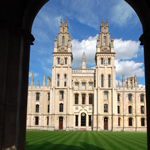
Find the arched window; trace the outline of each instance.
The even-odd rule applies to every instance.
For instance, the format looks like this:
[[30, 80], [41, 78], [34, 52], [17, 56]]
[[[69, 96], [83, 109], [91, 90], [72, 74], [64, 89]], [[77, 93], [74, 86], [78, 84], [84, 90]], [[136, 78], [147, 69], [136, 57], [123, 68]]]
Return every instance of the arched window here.
[[142, 93], [140, 96], [140, 101], [143, 102], [144, 102], [144, 95]]
[[75, 104], [78, 104], [78, 94], [75, 94]]
[[40, 97], [40, 93], [36, 93], [36, 101], [39, 101]]
[[47, 111], [49, 114], [49, 104], [48, 107]]
[[145, 126], [145, 118], [141, 118], [141, 126]]
[[66, 87], [67, 81], [67, 75], [65, 73], [64, 78], [64, 87]]
[[35, 117], [35, 125], [39, 125], [39, 117]]
[[108, 104], [104, 104], [104, 112], [108, 112]]
[[93, 104], [93, 94], [89, 94], [89, 104]]
[[65, 64], [67, 64], [67, 58], [65, 58]]
[[57, 78], [57, 85], [59, 88], [59, 77], [60, 77], [58, 73]]
[[101, 58], [101, 65], [103, 65], [103, 58]]
[[57, 59], [57, 64], [60, 64], [60, 58]]
[[60, 100], [62, 100], [64, 96], [64, 92], [62, 91], [60, 91]]
[[132, 95], [130, 93], [128, 96], [128, 101], [131, 102], [132, 102]]
[[118, 126], [120, 126], [120, 118], [118, 118]]
[[82, 94], [82, 104], [85, 104], [85, 94]]
[[84, 81], [82, 84], [82, 90], [83, 90], [87, 89], [85, 88], [86, 84]]
[[132, 114], [132, 106], [128, 106], [128, 110], [129, 114]]
[[111, 85], [111, 77], [112, 76], [108, 75], [108, 87], [112, 86]]
[[141, 114], [144, 114], [144, 106], [141, 106]]
[[49, 125], [49, 117], [47, 117], [47, 125]]
[[102, 74], [101, 77], [101, 87], [104, 87], [103, 82], [104, 84], [104, 78]]
[[50, 93], [48, 93], [48, 102], [50, 99]]
[[75, 90], [78, 90], [79, 88], [79, 83], [77, 82], [75, 82]]
[[118, 94], [117, 96], [117, 100], [119, 103], [120, 99], [120, 94]]
[[39, 105], [37, 103], [35, 111], [37, 113], [39, 113]]
[[89, 82], [89, 90], [93, 90], [93, 83], [91, 82]]
[[59, 112], [63, 112], [63, 104], [61, 102], [59, 105]]
[[104, 37], [104, 46], [106, 46], [106, 37]]
[[107, 100], [108, 98], [108, 92], [105, 91], [104, 94], [104, 100]]
[[65, 43], [65, 37], [63, 35], [62, 40], [62, 44], [64, 47]]
[[118, 114], [120, 114], [120, 106], [118, 104]]
[[129, 121], [129, 126], [132, 126], [132, 118], [129, 118], [128, 123]]
[[108, 65], [112, 64], [111, 63], [111, 59], [109, 57], [108, 59]]

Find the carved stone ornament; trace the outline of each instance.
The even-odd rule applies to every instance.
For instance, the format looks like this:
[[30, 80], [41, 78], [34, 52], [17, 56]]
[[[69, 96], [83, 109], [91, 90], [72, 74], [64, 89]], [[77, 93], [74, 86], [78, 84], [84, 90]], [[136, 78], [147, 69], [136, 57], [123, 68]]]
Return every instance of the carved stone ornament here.
[[64, 64], [64, 60], [65, 59], [61, 58], [60, 63], [62, 66]]
[[82, 113], [82, 116], [85, 116], [85, 113]]

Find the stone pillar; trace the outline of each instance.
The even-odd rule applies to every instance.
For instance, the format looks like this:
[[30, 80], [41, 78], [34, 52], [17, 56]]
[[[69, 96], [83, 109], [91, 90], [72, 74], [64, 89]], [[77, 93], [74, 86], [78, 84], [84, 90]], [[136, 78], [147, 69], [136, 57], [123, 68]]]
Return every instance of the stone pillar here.
[[140, 38], [141, 44], [142, 45], [144, 45], [144, 56], [145, 72], [145, 83], [146, 99], [146, 103], [147, 115], [147, 149], [150, 149], [150, 143], [149, 145], [150, 137], [150, 128], [148, 128], [149, 127], [150, 127], [150, 103], [149, 99], [150, 101], [150, 91], [149, 93], [150, 89], [150, 66], [149, 68], [150, 60], [150, 35], [149, 33], [146, 33], [142, 34]]

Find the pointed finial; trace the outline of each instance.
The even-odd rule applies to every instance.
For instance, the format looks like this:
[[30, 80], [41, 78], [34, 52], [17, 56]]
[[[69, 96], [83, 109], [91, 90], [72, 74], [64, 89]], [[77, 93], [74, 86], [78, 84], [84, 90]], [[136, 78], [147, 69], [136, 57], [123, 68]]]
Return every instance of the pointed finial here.
[[120, 82], [118, 80], [118, 87], [120, 87]]
[[85, 61], [86, 62], [85, 52], [83, 52], [82, 61], [82, 62]]
[[67, 23], [67, 19], [66, 18], [65, 23]]
[[57, 41], [57, 35], [55, 38], [55, 41]]
[[32, 72], [31, 83], [32, 87], [33, 86], [34, 78], [33, 74]]
[[61, 22], [62, 24], [62, 20], [61, 18]]
[[38, 81], [37, 86], [41, 85], [40, 84], [38, 79]]
[[108, 23], [108, 19], [106, 19], [106, 23]]
[[101, 23], [103, 23], [103, 19], [101, 19]]
[[43, 82], [43, 86], [45, 86], [45, 75], [44, 73]]

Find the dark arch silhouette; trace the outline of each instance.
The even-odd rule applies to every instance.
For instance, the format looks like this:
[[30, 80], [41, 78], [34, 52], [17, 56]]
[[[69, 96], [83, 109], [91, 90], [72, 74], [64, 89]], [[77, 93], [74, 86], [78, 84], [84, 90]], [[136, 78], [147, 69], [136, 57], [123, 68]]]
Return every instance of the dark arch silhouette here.
[[[28, 79], [29, 65], [30, 45], [33, 43], [34, 39], [33, 35], [31, 33], [32, 24], [37, 13], [48, 0], [1, 0], [0, 3], [0, 58], [0, 150], [4, 150], [8, 148], [13, 149], [21, 150], [25, 150], [26, 130], [26, 119], [27, 99]], [[144, 45], [145, 76], [146, 86], [146, 100], [147, 107], [150, 108], [150, 101], [149, 103], [150, 95], [150, 68], [149, 70], [150, 59], [150, 0], [125, 0], [136, 12], [141, 22], [143, 29], [143, 33], [140, 38], [141, 45]], [[147, 140], [150, 141], [150, 112], [148, 108], [147, 110]], [[148, 149], [150, 149], [150, 142], [146, 142], [148, 143]]]

